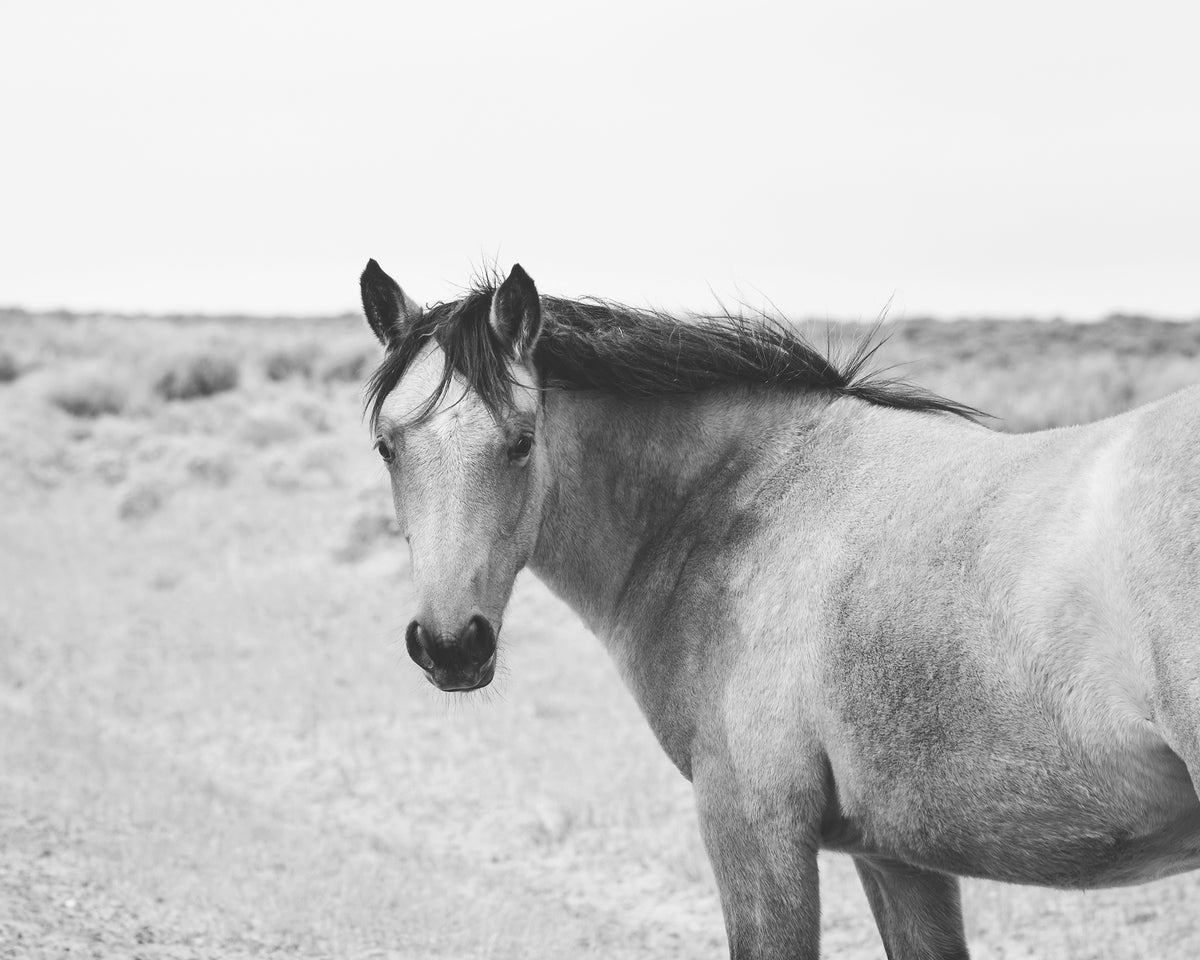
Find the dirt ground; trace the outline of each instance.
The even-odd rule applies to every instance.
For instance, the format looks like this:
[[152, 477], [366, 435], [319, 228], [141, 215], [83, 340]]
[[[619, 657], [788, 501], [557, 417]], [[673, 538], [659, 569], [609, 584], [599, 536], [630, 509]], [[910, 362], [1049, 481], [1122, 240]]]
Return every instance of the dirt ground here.
[[[409, 613], [405, 560], [390, 524], [388, 488], [361, 417], [361, 386], [374, 345], [360, 319], [261, 322], [42, 317], [2, 313], [0, 395], [0, 958], [117, 957], [164, 958], [714, 958], [725, 955], [720, 912], [686, 784], [660, 752], [599, 643], [532, 577], [522, 574], [507, 622], [498, 681], [477, 695], [450, 698], [430, 688], [408, 661], [400, 637]], [[910, 323], [898, 331], [884, 359], [926, 358], [913, 376], [999, 415], [1002, 429], [1024, 429], [1094, 418], [1200, 380], [1200, 327], [1117, 319], [1092, 328], [1024, 323]], [[975, 958], [1200, 957], [1200, 874], [1133, 888], [1079, 894], [967, 881], [963, 891]], [[848, 858], [822, 858], [824, 952], [831, 958], [882, 958], [883, 952]], [[193, 375], [199, 397], [164, 398]]]

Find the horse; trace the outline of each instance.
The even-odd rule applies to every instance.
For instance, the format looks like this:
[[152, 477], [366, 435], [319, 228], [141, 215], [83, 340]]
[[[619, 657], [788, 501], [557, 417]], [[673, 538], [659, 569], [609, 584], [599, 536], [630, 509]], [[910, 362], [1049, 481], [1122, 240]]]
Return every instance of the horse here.
[[987, 427], [979, 411], [871, 370], [869, 339], [845, 362], [830, 360], [783, 320], [730, 313], [680, 318], [602, 300], [543, 297], [522, 267], [479, 281], [458, 300], [421, 309], [372, 259], [360, 278], [365, 317], [385, 350], [366, 392], [374, 446], [388, 467], [397, 519], [409, 548], [417, 605], [404, 637], [408, 655], [441, 691], [475, 691], [493, 679], [505, 608], [517, 573], [527, 566], [574, 609], [609, 651], [667, 756], [692, 785], [733, 959], [819, 957], [818, 849], [852, 855], [889, 958], [967, 958], [958, 877], [1073, 888], [1140, 883], [1200, 867], [1200, 446], [1200, 391], [1192, 389], [1095, 424], [1013, 436]]

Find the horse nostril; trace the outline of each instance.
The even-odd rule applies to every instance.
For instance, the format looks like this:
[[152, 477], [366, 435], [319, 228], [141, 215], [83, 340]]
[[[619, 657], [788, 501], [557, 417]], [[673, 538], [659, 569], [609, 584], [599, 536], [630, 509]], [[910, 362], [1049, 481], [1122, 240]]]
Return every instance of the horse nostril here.
[[461, 635], [460, 640], [469, 657], [476, 662], [482, 662], [488, 660], [496, 651], [496, 638], [494, 630], [488, 620], [481, 615], [476, 614], [472, 617]]
[[408, 626], [406, 633], [406, 645], [411, 659], [425, 670], [432, 670], [434, 665], [427, 648], [428, 635], [415, 618]]

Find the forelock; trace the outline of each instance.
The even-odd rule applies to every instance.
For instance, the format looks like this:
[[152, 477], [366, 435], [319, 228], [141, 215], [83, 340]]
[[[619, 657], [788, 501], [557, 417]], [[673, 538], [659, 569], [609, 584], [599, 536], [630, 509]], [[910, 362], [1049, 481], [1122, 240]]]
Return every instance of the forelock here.
[[414, 316], [389, 344], [382, 363], [368, 382], [366, 402], [372, 425], [378, 422], [387, 398], [399, 385], [413, 365], [431, 345], [438, 347], [443, 359], [440, 375], [430, 381], [429, 396], [413, 410], [412, 419], [418, 422], [428, 418], [440, 405], [457, 381], [475, 394], [495, 417], [514, 404], [513, 388], [522, 382], [487, 320], [494, 289], [479, 287], [462, 299], [448, 304], [438, 304]]

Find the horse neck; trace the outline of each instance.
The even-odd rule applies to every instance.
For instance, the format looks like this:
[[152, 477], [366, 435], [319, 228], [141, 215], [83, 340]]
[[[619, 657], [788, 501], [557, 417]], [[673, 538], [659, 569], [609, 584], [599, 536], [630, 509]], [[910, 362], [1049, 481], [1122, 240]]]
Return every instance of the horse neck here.
[[645, 605], [647, 579], [659, 581], [669, 593], [695, 540], [712, 532], [704, 521], [715, 512], [707, 507], [730, 496], [770, 468], [772, 450], [816, 420], [827, 403], [803, 395], [745, 391], [716, 392], [685, 397], [638, 400], [556, 391], [547, 395], [544, 434], [551, 472], [539, 538], [529, 567], [578, 612], [594, 633], [611, 641], [619, 626], [634, 627], [630, 606]]

